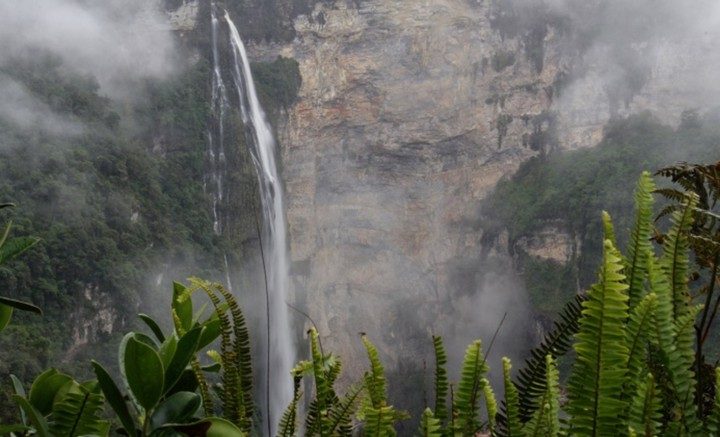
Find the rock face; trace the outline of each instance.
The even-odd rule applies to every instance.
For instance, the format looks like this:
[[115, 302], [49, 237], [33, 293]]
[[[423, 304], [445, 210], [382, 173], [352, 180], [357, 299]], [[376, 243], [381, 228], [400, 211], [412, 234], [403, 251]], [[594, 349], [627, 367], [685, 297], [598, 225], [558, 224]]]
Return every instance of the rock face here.
[[[540, 72], [522, 53], [521, 40], [504, 40], [491, 28], [491, 3], [451, 0], [390, 2], [378, 0], [317, 5], [312, 14], [296, 19], [297, 40], [280, 52], [299, 60], [303, 83], [299, 102], [288, 111], [286, 123], [280, 129], [287, 196], [294, 284], [297, 302], [310, 310], [329, 346], [346, 357], [353, 374], [364, 366], [355, 332], [367, 332], [383, 352], [396, 352], [386, 357], [391, 365], [408, 355], [416, 357], [431, 333], [452, 335], [450, 325], [461, 327], [467, 338], [483, 336], [499, 321], [503, 311], [483, 314], [494, 302], [479, 303], [466, 296], [481, 296], [489, 282], [503, 283], [479, 268], [483, 256], [480, 202], [501, 177], [513, 173], [519, 164], [548, 145], [539, 140], [551, 127], [552, 88], [559, 66], [551, 62]], [[522, 322], [524, 308], [519, 304], [509, 318], [511, 324]], [[512, 290], [502, 290], [510, 302], [519, 296]], [[547, 57], [558, 56], [549, 49]]]
[[[719, 87], [701, 94], [687, 66], [707, 55], [711, 40], [704, 38], [633, 47], [646, 56], [637, 80], [624, 70], [610, 71], [602, 61], [606, 47], [600, 42], [580, 51], [571, 44], [574, 35], [549, 21], [514, 34], [502, 31], [502, 2], [490, 0], [362, 0], [319, 1], [311, 11], [294, 19], [295, 38], [291, 43], [254, 45], [255, 57], [293, 56], [299, 62], [303, 82], [298, 102], [288, 110], [278, 129], [281, 143], [296, 305], [309, 312], [323, 333], [326, 346], [344, 356], [354, 376], [364, 365], [356, 332], [368, 332], [391, 365], [422, 354], [431, 333], [456, 337], [460, 343], [475, 337], [489, 338], [504, 310], [510, 311], [499, 342], [520, 344], [514, 336], [525, 326], [526, 314], [522, 291], [515, 286], [506, 256], [483, 242], [482, 215], [478, 205], [500, 178], [511, 175], [523, 161], [554, 148], [593, 147], [602, 138], [602, 128], [611, 117], [649, 109], [664, 121], [677, 122], [681, 109], [717, 101]], [[524, 251], [564, 263], [575, 242], [554, 228], [526, 241]], [[634, 86], [627, 89], [614, 87], [616, 75]], [[503, 342], [503, 334], [514, 341]]]

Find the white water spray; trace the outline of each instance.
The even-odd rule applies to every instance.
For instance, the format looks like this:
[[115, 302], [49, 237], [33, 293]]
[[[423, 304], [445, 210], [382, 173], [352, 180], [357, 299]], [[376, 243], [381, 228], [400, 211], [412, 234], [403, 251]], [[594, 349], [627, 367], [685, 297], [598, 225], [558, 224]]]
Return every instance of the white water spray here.
[[264, 262], [267, 276], [268, 298], [268, 338], [269, 351], [265, 351], [268, 361], [266, 369], [270, 383], [268, 398], [269, 410], [263, 416], [266, 429], [273, 435], [275, 423], [279, 420], [286, 405], [292, 400], [292, 383], [290, 373], [294, 360], [294, 347], [291, 335], [288, 309], [286, 304], [289, 294], [289, 258], [286, 243], [287, 226], [285, 221], [283, 192], [279, 177], [276, 156], [276, 143], [269, 123], [258, 99], [245, 47], [235, 25], [226, 10], [225, 19], [228, 23], [234, 60], [233, 76], [238, 93], [239, 104], [253, 161], [257, 170], [262, 206]]
[[205, 188], [210, 191], [212, 201], [213, 229], [216, 235], [220, 235], [222, 231], [222, 225], [220, 208], [225, 196], [224, 180], [227, 168], [224, 141], [224, 121], [228, 103], [227, 92], [222, 77], [217, 44], [218, 34], [218, 20], [214, 7], [211, 7], [211, 32], [213, 63], [212, 92], [211, 99], [214, 127], [208, 131], [208, 160], [210, 168], [209, 179], [205, 181]]

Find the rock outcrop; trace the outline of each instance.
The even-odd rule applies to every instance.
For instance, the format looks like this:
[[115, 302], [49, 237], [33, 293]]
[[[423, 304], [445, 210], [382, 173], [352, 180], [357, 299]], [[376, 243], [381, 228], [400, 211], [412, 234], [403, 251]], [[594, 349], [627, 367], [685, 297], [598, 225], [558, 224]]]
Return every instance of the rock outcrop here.
[[[603, 43], [581, 50], [572, 46], [573, 34], [547, 17], [528, 30], [506, 33], [498, 23], [505, 17], [494, 0], [369, 0], [359, 1], [340, 0], [318, 2], [311, 11], [294, 19], [295, 39], [290, 43], [252, 45], [255, 58], [292, 57], [299, 62], [303, 82], [298, 102], [288, 109], [278, 128], [282, 152], [296, 304], [310, 312], [325, 337], [325, 345], [345, 356], [353, 374], [363, 365], [355, 332], [368, 332], [384, 351], [395, 351], [389, 362], [394, 365], [406, 355], [415, 356], [430, 333], [487, 338], [501, 317], [502, 306], [487, 300], [489, 291], [501, 296], [510, 312], [504, 331], [513, 336], [524, 323], [526, 309], [501, 253], [484, 246], [480, 202], [502, 177], [510, 176], [524, 160], [552, 149], [589, 147], [601, 140], [603, 127], [612, 116], [651, 109], [664, 121], [677, 122], [681, 110], [696, 104], [689, 90], [673, 90], [680, 76], [691, 88], [685, 58], [706, 53], [708, 41], [673, 60], [673, 53], [681, 53], [696, 40], [639, 47], [649, 60], [636, 89], [613, 90], [607, 67], [601, 64]], [[527, 240], [527, 250], [560, 261], [567, 258], [571, 241], [555, 241], [552, 233]]]

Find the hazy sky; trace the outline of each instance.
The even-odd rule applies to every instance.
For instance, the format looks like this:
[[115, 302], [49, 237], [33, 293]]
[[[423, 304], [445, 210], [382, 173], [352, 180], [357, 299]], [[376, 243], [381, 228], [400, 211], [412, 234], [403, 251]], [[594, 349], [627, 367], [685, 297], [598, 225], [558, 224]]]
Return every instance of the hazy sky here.
[[166, 17], [155, 6], [157, 2], [149, 0], [113, 0], [93, 1], [61, 0], [0, 1], [0, 65], [13, 57], [26, 55], [30, 50], [43, 49], [62, 58], [66, 67], [95, 76], [104, 92], [111, 95], [121, 95], [127, 92], [126, 84], [134, 79], [149, 77], [162, 77], [174, 71], [177, 57], [171, 31], [167, 28]]

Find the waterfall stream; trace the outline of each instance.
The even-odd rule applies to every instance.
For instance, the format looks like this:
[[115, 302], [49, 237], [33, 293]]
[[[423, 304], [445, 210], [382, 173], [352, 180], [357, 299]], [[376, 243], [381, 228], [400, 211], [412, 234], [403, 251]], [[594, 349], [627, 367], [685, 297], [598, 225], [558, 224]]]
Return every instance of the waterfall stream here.
[[[263, 357], [263, 365], [260, 369], [269, 385], [266, 390], [261, 391], [261, 405], [270, 410], [263, 413], [263, 429], [274, 435], [276, 424], [292, 397], [292, 381], [290, 373], [294, 360], [294, 347], [290, 329], [289, 312], [286, 302], [289, 295], [289, 258], [286, 241], [287, 229], [284, 212], [283, 191], [278, 173], [275, 138], [257, 95], [245, 47], [238, 30], [226, 10], [224, 18], [228, 25], [233, 56], [232, 71], [247, 142], [258, 177], [261, 204], [262, 234], [261, 242], [267, 289], [267, 332], [258, 332], [267, 350], [259, 351], [258, 356]], [[214, 6], [212, 10], [213, 88], [213, 106], [219, 119], [217, 129], [219, 137], [216, 145], [209, 145], [214, 161], [213, 168], [218, 168], [218, 177], [214, 179], [220, 191], [216, 201], [222, 201], [222, 171], [225, 164], [223, 137], [223, 120], [229, 104], [220, 66], [217, 45], [218, 21]]]

